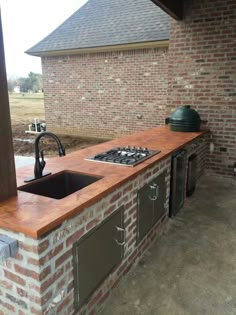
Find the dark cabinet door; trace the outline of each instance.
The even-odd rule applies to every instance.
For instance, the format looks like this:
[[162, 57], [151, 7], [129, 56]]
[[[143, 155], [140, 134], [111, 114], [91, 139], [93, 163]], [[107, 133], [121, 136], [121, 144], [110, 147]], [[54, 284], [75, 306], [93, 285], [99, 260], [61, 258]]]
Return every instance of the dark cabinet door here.
[[117, 210], [117, 211], [101, 224], [86, 235], [73, 246], [74, 262], [74, 268], [75, 306], [77, 311], [87, 300], [90, 296], [100, 284], [105, 279], [115, 266], [119, 264], [123, 257], [123, 246], [125, 241], [123, 217], [123, 206]]
[[138, 200], [138, 220], [137, 227], [138, 225], [137, 236], [137, 243], [139, 243], [152, 227], [159, 219], [163, 215], [165, 211], [166, 191], [166, 184], [165, 182], [166, 172], [159, 175], [153, 180], [140, 189], [137, 196]]
[[137, 238], [137, 242], [138, 242], [143, 239], [143, 238], [147, 233], [149, 231], [153, 224], [153, 207], [152, 192], [149, 184], [147, 184], [138, 191], [138, 197], [137, 195], [138, 201], [138, 223]]
[[156, 223], [165, 212], [166, 211], [165, 207], [166, 197], [166, 181], [165, 183], [166, 172], [165, 172], [161, 174], [156, 178], [155, 178], [153, 182], [155, 183], [156, 187], [156, 200], [154, 200], [154, 205], [153, 203], [154, 209], [153, 213], [154, 217], [154, 223]]

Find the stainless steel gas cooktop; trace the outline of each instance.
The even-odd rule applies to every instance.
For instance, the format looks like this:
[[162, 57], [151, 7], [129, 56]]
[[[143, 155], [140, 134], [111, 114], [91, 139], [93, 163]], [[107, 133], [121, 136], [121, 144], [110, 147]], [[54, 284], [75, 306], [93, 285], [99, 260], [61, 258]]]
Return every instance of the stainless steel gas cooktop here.
[[92, 157], [85, 159], [87, 160], [106, 163], [121, 165], [126, 166], [134, 166], [155, 155], [161, 152], [160, 150], [149, 150], [149, 149], [145, 147], [126, 146], [124, 147], [120, 147], [114, 148], [108, 151], [100, 153]]

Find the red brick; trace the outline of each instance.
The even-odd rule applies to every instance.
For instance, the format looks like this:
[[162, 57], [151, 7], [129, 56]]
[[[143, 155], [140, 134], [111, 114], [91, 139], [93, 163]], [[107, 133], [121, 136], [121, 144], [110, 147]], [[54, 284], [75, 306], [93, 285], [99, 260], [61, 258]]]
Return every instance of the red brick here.
[[30, 282], [29, 284], [29, 288], [30, 290], [34, 290], [35, 292], [40, 293], [40, 288], [37, 284], [36, 286], [35, 284]]
[[27, 259], [27, 261], [30, 265], [31, 264], [35, 266], [39, 266], [40, 265], [39, 260], [35, 259], [30, 257], [30, 258]]
[[14, 264], [14, 268], [16, 272], [21, 274], [27, 277], [34, 278], [32, 279], [39, 280], [39, 275], [38, 273], [34, 271], [20, 266], [21, 265]]
[[102, 297], [99, 301], [98, 303], [101, 305], [102, 304], [106, 301], [110, 294], [110, 293], [108, 290]]
[[[4, 302], [0, 300], [0, 306], [1, 308], [5, 308], [7, 310], [15, 313], [15, 307], [11, 304]], [[2, 313], [3, 315], [7, 315], [7, 312], [3, 311], [1, 309], [0, 312], [1, 315], [1, 311], [2, 311]]]
[[97, 304], [97, 302], [102, 296], [102, 290], [99, 290], [98, 294], [97, 292], [96, 294], [90, 301], [88, 304], [88, 310], [90, 310], [93, 306]]
[[49, 276], [51, 272], [51, 268], [52, 267], [48, 266], [40, 273], [39, 277], [40, 281], [45, 280], [43, 279], [47, 278], [48, 274]]
[[25, 286], [26, 284], [25, 280], [19, 276], [12, 273], [6, 270], [4, 270], [5, 276], [5, 277], [14, 282], [22, 286]]
[[117, 206], [114, 205], [110, 206], [110, 208], [104, 212], [104, 216], [105, 218], [113, 212], [116, 208], [116, 207]]
[[61, 268], [57, 268], [59, 269], [49, 278], [42, 283], [41, 288], [41, 292], [44, 292], [53, 282], [57, 280], [62, 276], [64, 272], [64, 268], [62, 266]]
[[24, 257], [22, 257], [24, 256], [19, 253], [18, 252], [14, 258], [15, 259], [19, 261], [22, 261]]
[[48, 248], [50, 244], [48, 239], [45, 240], [39, 244], [38, 249], [39, 254], [41, 254], [48, 249]]
[[31, 314], [38, 315], [43, 315], [43, 314], [42, 310], [38, 309], [34, 307], [31, 307]]
[[13, 284], [12, 283], [5, 280], [1, 280], [1, 287], [7, 289], [8, 290], [12, 290], [13, 288]]
[[130, 208], [131, 207], [133, 203], [132, 200], [130, 201], [129, 202], [125, 204], [125, 210]]
[[40, 302], [42, 302], [40, 297], [32, 295], [29, 295], [29, 300], [35, 303], [36, 305], [37, 303], [40, 307], [42, 303]]
[[128, 211], [128, 215], [131, 216], [132, 216], [132, 214], [137, 212], [137, 206], [136, 205], [134, 206], [130, 209]]
[[42, 305], [44, 305], [52, 298], [53, 294], [52, 290], [48, 291], [42, 298]]
[[121, 280], [122, 278], [122, 276], [119, 276], [115, 281], [112, 286], [112, 288], [118, 287], [117, 286]]
[[[69, 295], [68, 297], [64, 299], [62, 303], [61, 302], [57, 308], [57, 313], [60, 313], [65, 307], [67, 308], [70, 303], [73, 303], [73, 300], [71, 296]], [[65, 310], [66, 312], [66, 309]]]
[[86, 225], [86, 230], [88, 231], [94, 227], [98, 225], [97, 224], [100, 222], [100, 218], [96, 218], [92, 220]]
[[133, 185], [134, 184], [132, 184], [128, 185], [123, 191], [123, 194], [127, 194], [125, 193], [132, 191]]
[[80, 237], [84, 234], [85, 230], [84, 227], [82, 228], [71, 236], [66, 240], [66, 246], [70, 246], [72, 244], [76, 241], [80, 239]]
[[57, 246], [48, 252], [44, 257], [40, 258], [39, 263], [41, 264], [39, 265], [44, 265], [46, 262], [50, 260], [54, 257], [60, 252], [63, 250], [63, 244], [61, 244]]
[[27, 299], [28, 295], [28, 292], [22, 289], [23, 288], [18, 288], [17, 286], [17, 294], [22, 297], [26, 297]]
[[111, 197], [109, 202], [112, 203], [118, 200], [121, 196], [122, 195], [121, 192], [116, 192], [118, 193], [113, 194], [113, 196]]
[[20, 241], [17, 243], [19, 244], [19, 248], [24, 250], [25, 251], [37, 254], [38, 252], [38, 247], [34, 245], [29, 245], [24, 243]]
[[130, 225], [128, 227], [128, 232], [129, 232], [134, 229], [135, 230], [137, 225], [137, 221], [135, 221]]
[[66, 259], [67, 260], [70, 256], [72, 260], [72, 249], [70, 249], [66, 252], [56, 260], [55, 265], [56, 269], [57, 268], [62, 264], [65, 263]]

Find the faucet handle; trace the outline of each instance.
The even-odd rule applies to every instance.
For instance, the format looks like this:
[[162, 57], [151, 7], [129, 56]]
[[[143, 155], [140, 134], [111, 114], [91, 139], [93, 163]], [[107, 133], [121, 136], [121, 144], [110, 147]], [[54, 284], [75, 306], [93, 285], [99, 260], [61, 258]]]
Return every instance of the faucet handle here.
[[42, 170], [43, 170], [46, 164], [46, 163], [44, 159], [44, 152], [42, 149], [40, 152], [41, 159], [40, 163]]

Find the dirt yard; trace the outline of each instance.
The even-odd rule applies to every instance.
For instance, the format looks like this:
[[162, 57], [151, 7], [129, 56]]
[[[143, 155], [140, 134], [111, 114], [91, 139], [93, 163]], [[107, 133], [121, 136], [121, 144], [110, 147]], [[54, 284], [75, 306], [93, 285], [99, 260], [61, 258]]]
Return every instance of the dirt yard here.
[[[36, 118], [40, 119], [41, 121], [45, 121], [44, 112], [44, 101], [43, 94], [32, 94], [22, 93], [20, 94], [10, 94], [9, 96], [11, 115], [13, 138], [14, 151], [15, 155], [19, 155], [32, 156], [34, 153], [34, 143], [35, 135], [26, 134], [24, 130], [28, 130], [28, 126]], [[73, 151], [79, 149], [94, 145], [106, 141], [101, 139], [89, 139], [81, 137], [77, 137], [58, 135], [67, 152], [68, 153]], [[43, 148], [45, 151], [45, 155], [50, 156], [57, 154], [56, 145], [53, 140], [44, 138], [43, 143]]]

